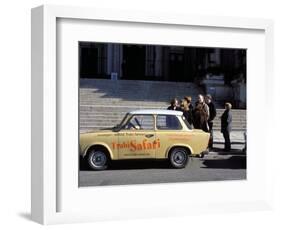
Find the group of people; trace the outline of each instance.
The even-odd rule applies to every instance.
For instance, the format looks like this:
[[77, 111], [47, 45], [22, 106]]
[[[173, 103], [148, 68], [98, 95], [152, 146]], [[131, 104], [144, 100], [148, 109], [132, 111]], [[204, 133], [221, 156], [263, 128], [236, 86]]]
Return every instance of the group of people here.
[[[190, 125], [196, 129], [200, 129], [206, 132], [210, 132], [210, 137], [209, 148], [213, 148], [213, 122], [217, 114], [215, 105], [212, 101], [212, 98], [210, 94], [208, 94], [204, 97], [203, 95], [199, 94], [197, 100], [193, 107], [192, 103], [192, 99], [190, 96], [186, 96], [180, 101], [176, 98], [172, 99], [170, 105], [167, 109], [172, 110], [182, 111], [183, 115]], [[230, 134], [232, 126], [232, 116], [231, 109], [232, 107], [230, 103], [225, 103], [225, 110], [220, 118], [221, 120], [221, 131], [224, 137], [225, 141], [225, 151], [229, 151], [231, 149]]]

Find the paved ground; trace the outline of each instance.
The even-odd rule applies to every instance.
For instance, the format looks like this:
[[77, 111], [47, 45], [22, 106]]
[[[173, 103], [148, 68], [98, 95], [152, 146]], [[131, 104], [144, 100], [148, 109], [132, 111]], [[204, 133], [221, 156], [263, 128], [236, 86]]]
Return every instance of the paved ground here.
[[[230, 134], [230, 136], [231, 142], [236, 143], [237, 143], [241, 144], [245, 142], [244, 135], [244, 131], [232, 131]], [[224, 143], [224, 140], [223, 136], [221, 132], [216, 130], [215, 132], [214, 130], [214, 141], [218, 143]]]
[[187, 167], [183, 169], [172, 169], [166, 161], [118, 161], [112, 164], [108, 170], [102, 171], [91, 171], [85, 166], [82, 167], [79, 174], [79, 186], [95, 186], [116, 185], [139, 184], [161, 183], [182, 182], [207, 181], [232, 180], [237, 180], [246, 179], [246, 154], [241, 151], [244, 145], [233, 145], [234, 150], [230, 152], [222, 152], [223, 144], [215, 144], [214, 147], [217, 147], [210, 154], [202, 159], [198, 158], [191, 158]]

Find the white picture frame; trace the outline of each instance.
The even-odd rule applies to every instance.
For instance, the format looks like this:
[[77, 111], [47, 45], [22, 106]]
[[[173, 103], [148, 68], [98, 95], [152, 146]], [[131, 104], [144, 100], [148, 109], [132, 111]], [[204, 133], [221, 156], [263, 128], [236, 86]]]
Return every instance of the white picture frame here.
[[[229, 212], [270, 209], [272, 205], [272, 170], [270, 166], [270, 140], [267, 136], [262, 138], [256, 135], [254, 122], [260, 119], [269, 119], [266, 111], [261, 111], [256, 119], [254, 115], [257, 111], [252, 102], [256, 96], [261, 95], [258, 101], [264, 101], [274, 95], [270, 89], [274, 83], [273, 66], [273, 21], [264, 19], [252, 19], [242, 18], [178, 15], [155, 12], [139, 12], [45, 5], [32, 9], [32, 165], [31, 212], [33, 220], [42, 224], [51, 224], [114, 219], [153, 217], [159, 217], [200, 213]], [[211, 30], [215, 33], [238, 31], [240, 35], [232, 38], [238, 48], [241, 34], [245, 35], [248, 44], [253, 43], [252, 52], [248, 68], [250, 74], [249, 85], [247, 96], [249, 100], [248, 111], [248, 132], [247, 181], [165, 184], [99, 187], [93, 188], [78, 188], [76, 181], [78, 166], [77, 161], [73, 158], [66, 164], [65, 153], [58, 156], [57, 152], [64, 148], [65, 141], [60, 142], [58, 135], [61, 130], [59, 120], [60, 113], [72, 108], [64, 106], [64, 98], [59, 103], [57, 98], [68, 96], [74, 91], [74, 100], [78, 98], [77, 82], [66, 84], [62, 90], [57, 78], [60, 73], [57, 66], [61, 64], [58, 55], [58, 29], [63, 28], [58, 24], [62, 18], [68, 20], [68, 28], [72, 29], [70, 24], [77, 21], [76, 29], [81, 27], [81, 21], [96, 22], [102, 22], [112, 27], [119, 23], [133, 27], [137, 25], [142, 29], [147, 30], [147, 26], [162, 29], [164, 34], [170, 29], [183, 31], [190, 28], [204, 32]], [[167, 194], [176, 193], [180, 196], [185, 196], [190, 189], [197, 194], [191, 201], [184, 201], [184, 205], [174, 204]], [[101, 201], [95, 205], [88, 199], [93, 194], [98, 194], [101, 200], [106, 200], [106, 205], [112, 208], [104, 208]], [[210, 44], [222, 47], [227, 45], [216, 41], [219, 35], [210, 35]], [[226, 191], [234, 193], [234, 189], [237, 195], [230, 198], [224, 195], [220, 197], [214, 194]], [[99, 40], [112, 41], [123, 41], [121, 37], [117, 36], [113, 39], [106, 35]], [[143, 38], [143, 42], [151, 41], [151, 43], [166, 42], [157, 38]], [[262, 153], [266, 163], [260, 168], [261, 160], [253, 157], [253, 151], [259, 157]], [[78, 135], [77, 125], [73, 123], [72, 136], [66, 137], [71, 139], [74, 135]], [[263, 141], [264, 145], [259, 149], [252, 144], [256, 141]], [[204, 198], [201, 203], [198, 198], [207, 193], [211, 195], [212, 199]], [[270, 132], [271, 127], [260, 127], [261, 131]], [[181, 41], [170, 40], [167, 44], [180, 44]], [[268, 111], [274, 106], [268, 99], [267, 105]], [[255, 84], [251, 80], [251, 75], [257, 76]], [[73, 116], [66, 122], [71, 122], [78, 117]], [[111, 197], [112, 192], [122, 198]], [[84, 31], [84, 36], [87, 37], [90, 32]], [[66, 184], [66, 174], [70, 179]], [[152, 194], [153, 199], [148, 197], [148, 193]], [[78, 152], [78, 148], [69, 151]], [[194, 40], [199, 37], [195, 33]], [[258, 39], [255, 44], [255, 35]], [[70, 56], [74, 54], [70, 52]]]

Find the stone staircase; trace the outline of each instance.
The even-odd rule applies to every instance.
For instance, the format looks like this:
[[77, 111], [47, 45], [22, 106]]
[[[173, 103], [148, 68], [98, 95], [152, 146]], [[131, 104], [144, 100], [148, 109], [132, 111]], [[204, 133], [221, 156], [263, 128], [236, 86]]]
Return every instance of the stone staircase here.
[[[192, 83], [161, 82], [153, 81], [111, 80], [89, 79], [80, 79], [80, 130], [96, 129], [112, 127], [119, 123], [127, 112], [139, 109], [166, 109], [168, 106], [171, 99], [175, 97], [182, 98], [186, 95], [191, 96], [195, 101], [198, 94], [202, 93], [202, 90], [196, 85]], [[246, 130], [246, 110], [233, 110], [233, 130]], [[219, 117], [222, 113], [224, 109], [217, 109], [217, 116], [214, 122], [214, 129], [219, 130], [220, 128], [220, 121]]]

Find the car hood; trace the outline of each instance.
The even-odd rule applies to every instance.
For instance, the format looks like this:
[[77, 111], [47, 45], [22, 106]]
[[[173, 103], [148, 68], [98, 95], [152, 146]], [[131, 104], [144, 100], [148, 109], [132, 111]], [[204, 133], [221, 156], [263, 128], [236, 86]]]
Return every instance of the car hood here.
[[90, 130], [82, 131], [79, 133], [83, 135], [84, 134], [102, 134], [113, 133], [112, 129], [108, 129], [104, 130]]

